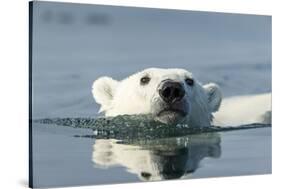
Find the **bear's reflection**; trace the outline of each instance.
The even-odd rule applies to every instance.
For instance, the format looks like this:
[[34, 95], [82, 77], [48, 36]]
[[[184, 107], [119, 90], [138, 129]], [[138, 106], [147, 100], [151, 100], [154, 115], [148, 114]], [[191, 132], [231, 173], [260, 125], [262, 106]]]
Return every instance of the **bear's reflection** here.
[[220, 137], [218, 133], [205, 133], [205, 134], [185, 136], [186, 137], [180, 137], [140, 141], [142, 140], [126, 142], [110, 139], [97, 139], [93, 147], [92, 161], [99, 167], [108, 168], [112, 166], [122, 166], [126, 167], [128, 172], [135, 174], [137, 174], [140, 179], [146, 181], [150, 181], [172, 179], [180, 178], [193, 173], [198, 168], [200, 161], [206, 157], [219, 158], [221, 153], [220, 142]]

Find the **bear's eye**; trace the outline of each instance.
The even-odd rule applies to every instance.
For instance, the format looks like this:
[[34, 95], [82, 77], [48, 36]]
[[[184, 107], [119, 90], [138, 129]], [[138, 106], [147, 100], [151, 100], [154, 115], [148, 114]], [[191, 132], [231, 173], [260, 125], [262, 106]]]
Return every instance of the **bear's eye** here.
[[148, 84], [151, 79], [149, 78], [151, 77], [145, 76], [141, 78], [140, 83], [141, 85], [145, 85]]
[[186, 78], [185, 81], [189, 86], [193, 86], [194, 84], [194, 80], [190, 78]]

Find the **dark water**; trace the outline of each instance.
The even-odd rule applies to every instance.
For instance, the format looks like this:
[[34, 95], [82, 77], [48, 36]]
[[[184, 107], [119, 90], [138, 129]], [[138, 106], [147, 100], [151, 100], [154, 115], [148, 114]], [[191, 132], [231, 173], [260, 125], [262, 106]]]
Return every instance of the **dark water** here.
[[234, 176], [258, 174], [270, 174], [272, 169], [271, 164], [271, 127], [260, 128], [222, 132], [218, 132], [194, 134], [176, 137], [165, 137], [149, 139], [145, 138], [121, 138], [117, 139], [104, 137], [96, 138], [96, 133], [91, 129], [83, 129], [67, 127], [49, 124], [34, 123], [33, 128], [33, 159], [34, 187], [72, 186], [77, 185], [106, 184], [132, 182], [177, 179], [184, 179], [225, 176]]

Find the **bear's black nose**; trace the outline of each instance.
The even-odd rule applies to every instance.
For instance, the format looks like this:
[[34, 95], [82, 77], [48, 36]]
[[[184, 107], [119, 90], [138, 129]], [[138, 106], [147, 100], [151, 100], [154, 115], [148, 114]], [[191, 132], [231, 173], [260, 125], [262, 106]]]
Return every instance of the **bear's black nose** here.
[[185, 93], [185, 91], [181, 83], [169, 80], [166, 80], [162, 82], [159, 87], [159, 93], [161, 97], [164, 101], [168, 103], [172, 103], [178, 101], [179, 101], [184, 97]]

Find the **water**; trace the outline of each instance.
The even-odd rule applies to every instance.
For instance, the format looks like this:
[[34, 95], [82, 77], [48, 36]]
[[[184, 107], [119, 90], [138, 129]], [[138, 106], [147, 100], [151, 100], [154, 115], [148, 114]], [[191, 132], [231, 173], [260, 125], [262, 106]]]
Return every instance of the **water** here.
[[[60, 117], [89, 117], [96, 116], [99, 108], [92, 98], [91, 89], [93, 81], [102, 76], [109, 76], [115, 79], [122, 79], [143, 69], [151, 67], [172, 68], [183, 68], [192, 72], [196, 78], [204, 84], [211, 82], [219, 84], [222, 89], [224, 97], [248, 94], [257, 94], [271, 91], [271, 17], [266, 16], [222, 14], [214, 13], [177, 11], [152, 9], [133, 9], [121, 7], [93, 6], [74, 4], [40, 2], [36, 1], [34, 6], [33, 41], [33, 118]], [[107, 17], [107, 22], [87, 22], [90, 15], [100, 17]], [[62, 22], [66, 16], [70, 21]]]
[[[38, 1], [34, 2], [33, 22], [32, 93], [32, 113], [33, 119], [47, 118], [84, 117], [96, 118], [99, 107], [94, 101], [91, 94], [92, 81], [105, 74], [119, 80], [145, 68], [153, 67], [189, 69], [201, 83], [216, 82], [222, 89], [225, 98], [238, 95], [263, 93], [271, 91], [271, 17], [267, 16], [243, 15], [133, 8], [43, 2]], [[111, 139], [96, 139], [92, 137], [82, 137], [94, 135], [92, 130], [33, 123], [32, 127], [33, 151], [33, 184], [37, 187], [66, 186], [113, 183], [135, 182], [143, 180], [156, 180], [170, 178], [196, 178], [271, 173], [271, 128], [263, 128], [206, 134], [156, 138], [151, 141], [139, 141], [132, 144], [128, 141], [121, 143]], [[126, 160], [131, 157], [132, 161]]]
[[95, 135], [92, 129], [83, 129], [60, 126], [49, 124], [43, 124], [37, 123], [33, 125], [35, 134], [33, 136], [33, 147], [35, 152], [33, 158], [34, 165], [33, 169], [34, 177], [34, 186], [46, 187], [120, 183], [130, 182], [149, 181], [176, 179], [186, 179], [212, 177], [227, 176], [234, 176], [260, 174], [270, 174], [272, 169], [271, 164], [271, 127], [225, 132], [204, 133], [174, 137], [165, 137], [150, 139], [141, 138], [135, 139], [122, 138], [116, 139], [103, 137], [96, 140]]

